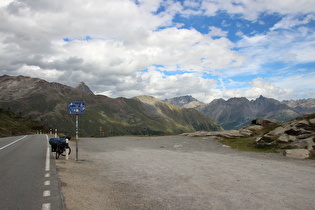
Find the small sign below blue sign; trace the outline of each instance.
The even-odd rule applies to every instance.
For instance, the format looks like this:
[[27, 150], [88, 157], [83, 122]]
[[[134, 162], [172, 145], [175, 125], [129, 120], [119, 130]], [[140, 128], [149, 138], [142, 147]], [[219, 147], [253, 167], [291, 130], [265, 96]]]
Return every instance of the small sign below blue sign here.
[[69, 102], [68, 105], [68, 114], [84, 114], [85, 110], [85, 103], [83, 102]]

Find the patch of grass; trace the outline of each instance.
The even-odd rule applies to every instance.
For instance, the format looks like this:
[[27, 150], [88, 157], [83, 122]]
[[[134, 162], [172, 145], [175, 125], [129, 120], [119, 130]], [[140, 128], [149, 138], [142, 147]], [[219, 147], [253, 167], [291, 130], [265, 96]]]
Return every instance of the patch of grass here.
[[16, 135], [28, 134], [29, 133], [35, 133], [39, 130], [44, 130], [45, 128], [44, 124], [40, 122], [31, 120], [32, 119], [27, 119], [22, 117], [18, 114], [16, 114], [8, 110], [4, 110], [0, 108], [0, 137]]
[[260, 148], [255, 147], [254, 141], [255, 143], [255, 138], [236, 138], [234, 139], [223, 139], [218, 141], [221, 143], [227, 145], [234, 149], [237, 149], [243, 151], [258, 152], [271, 153], [275, 153], [277, 152], [275, 148], [268, 147]]
[[315, 150], [311, 150], [310, 153], [310, 157], [309, 158], [313, 160], [315, 160]]

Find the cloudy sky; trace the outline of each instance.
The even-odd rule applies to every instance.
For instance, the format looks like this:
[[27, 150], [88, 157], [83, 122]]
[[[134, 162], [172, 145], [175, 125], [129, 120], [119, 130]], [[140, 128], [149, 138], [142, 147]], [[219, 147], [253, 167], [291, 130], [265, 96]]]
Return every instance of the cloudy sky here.
[[74, 87], [83, 80], [94, 92], [112, 97], [132, 97], [142, 95], [149, 95], [161, 99], [187, 95], [191, 95], [201, 101], [208, 102], [216, 98], [246, 97], [252, 99], [262, 96], [275, 98], [279, 100], [290, 99], [315, 98], [315, 0], [309, 0], [172, 0], [14, 0], [0, 0], [0, 75], [22, 75], [35, 77], [68, 85]]

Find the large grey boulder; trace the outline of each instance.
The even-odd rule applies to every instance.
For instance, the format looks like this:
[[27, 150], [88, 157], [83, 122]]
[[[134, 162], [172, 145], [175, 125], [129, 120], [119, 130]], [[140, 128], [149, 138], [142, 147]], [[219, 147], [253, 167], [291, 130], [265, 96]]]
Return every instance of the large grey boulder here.
[[296, 147], [299, 148], [303, 149], [312, 150], [314, 145], [315, 145], [314, 141], [312, 137], [309, 138], [300, 140], [299, 140], [292, 142], [291, 145]]
[[291, 149], [289, 150], [285, 150], [284, 153], [285, 156], [298, 159], [305, 159], [310, 157], [310, 151], [306, 149]]

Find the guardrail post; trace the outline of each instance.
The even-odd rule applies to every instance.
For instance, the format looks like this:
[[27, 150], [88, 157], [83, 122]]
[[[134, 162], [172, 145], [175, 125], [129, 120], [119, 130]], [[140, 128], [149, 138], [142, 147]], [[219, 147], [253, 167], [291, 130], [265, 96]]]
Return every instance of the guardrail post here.
[[70, 159], [69, 158], [68, 155], [69, 151], [68, 146], [69, 141], [67, 137], [66, 140], [66, 160]]

